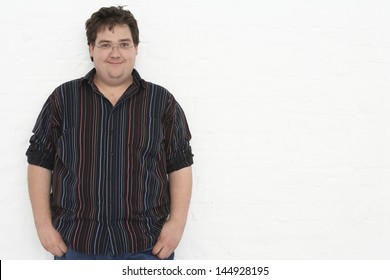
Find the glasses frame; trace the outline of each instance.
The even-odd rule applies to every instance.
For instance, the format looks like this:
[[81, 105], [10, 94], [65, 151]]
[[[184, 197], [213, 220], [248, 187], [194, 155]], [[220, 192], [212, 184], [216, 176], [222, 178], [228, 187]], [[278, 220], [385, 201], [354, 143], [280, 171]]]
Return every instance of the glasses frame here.
[[107, 42], [101, 42], [103, 43], [96, 44], [94, 43], [93, 45], [98, 48], [104, 50], [112, 50], [116, 47], [118, 47], [119, 50], [128, 50], [134, 47], [135, 47], [133, 43], [133, 45], [128, 42], [122, 42], [115, 44]]

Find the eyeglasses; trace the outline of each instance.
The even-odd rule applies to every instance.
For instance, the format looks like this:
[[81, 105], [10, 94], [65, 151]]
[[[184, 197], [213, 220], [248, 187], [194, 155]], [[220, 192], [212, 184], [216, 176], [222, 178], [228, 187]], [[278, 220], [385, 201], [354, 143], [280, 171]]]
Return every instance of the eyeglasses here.
[[114, 48], [115, 47], [117, 47], [122, 50], [127, 50], [135, 46], [133, 45], [128, 42], [121, 42], [123, 43], [115, 44], [109, 43], [105, 43], [95, 44], [96, 47], [105, 50], [110, 50]]

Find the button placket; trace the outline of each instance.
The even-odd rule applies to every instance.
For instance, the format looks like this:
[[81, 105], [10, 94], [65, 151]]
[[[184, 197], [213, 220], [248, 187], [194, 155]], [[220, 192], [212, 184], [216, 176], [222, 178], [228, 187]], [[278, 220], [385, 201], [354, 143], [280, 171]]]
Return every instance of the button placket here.
[[114, 151], [114, 130], [113, 126], [114, 122], [113, 113], [113, 109], [112, 111], [109, 118], [109, 153], [108, 157], [109, 156], [108, 160], [109, 164], [108, 171], [109, 169], [108, 178], [108, 194], [107, 201], [108, 205], [112, 205], [112, 199], [113, 177], [113, 169]]

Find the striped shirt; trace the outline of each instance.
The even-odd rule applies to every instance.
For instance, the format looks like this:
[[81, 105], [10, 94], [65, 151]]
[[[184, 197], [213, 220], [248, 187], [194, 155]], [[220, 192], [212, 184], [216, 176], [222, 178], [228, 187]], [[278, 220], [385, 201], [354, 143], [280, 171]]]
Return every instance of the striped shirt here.
[[191, 148], [189, 143], [191, 136], [183, 110], [171, 94], [162, 87], [141, 79], [137, 71], [133, 70], [133, 82], [114, 107], [101, 93], [92, 81], [96, 72], [94, 68], [85, 77], [62, 84], [50, 96], [44, 105], [35, 125], [27, 153], [28, 163], [52, 170], [51, 203], [53, 225], [57, 228], [67, 245], [79, 252], [94, 254], [118, 254], [143, 251], [153, 247], [169, 214], [170, 204], [168, 173], [190, 166], [193, 162]]

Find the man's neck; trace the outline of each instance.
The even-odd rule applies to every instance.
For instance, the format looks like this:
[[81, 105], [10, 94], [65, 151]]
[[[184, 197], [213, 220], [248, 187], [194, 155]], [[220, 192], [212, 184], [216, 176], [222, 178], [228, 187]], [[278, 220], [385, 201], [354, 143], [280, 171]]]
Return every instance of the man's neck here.
[[113, 83], [108, 83], [103, 81], [97, 77], [95, 75], [94, 82], [96, 86], [99, 90], [111, 103], [114, 106], [118, 101], [124, 93], [133, 82], [133, 78], [125, 83], [117, 83], [119, 84]]

